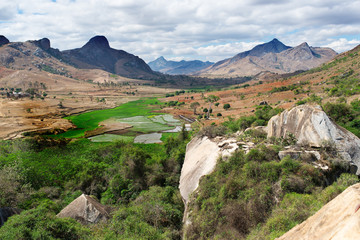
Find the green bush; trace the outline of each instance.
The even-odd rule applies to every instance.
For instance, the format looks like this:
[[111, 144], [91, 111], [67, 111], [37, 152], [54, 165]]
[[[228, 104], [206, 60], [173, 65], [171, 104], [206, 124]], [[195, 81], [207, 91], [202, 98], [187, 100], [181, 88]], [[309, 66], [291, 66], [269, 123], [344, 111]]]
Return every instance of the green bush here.
[[187, 239], [214, 239], [218, 238], [235, 239], [273, 239], [280, 236], [305, 219], [351, 184], [358, 182], [358, 178], [353, 175], [344, 174], [331, 186], [323, 190], [323, 186], [328, 183], [322, 171], [308, 163], [286, 157], [280, 161], [277, 155], [278, 149], [261, 145], [249, 151], [246, 155], [240, 151], [235, 152], [228, 160], [224, 161], [220, 159], [213, 173], [202, 178], [199, 185], [199, 189], [193, 196], [189, 207], [192, 225], [184, 230]]
[[51, 206], [46, 206], [42, 205], [34, 209], [23, 211], [21, 214], [10, 217], [6, 223], [0, 229], [0, 238], [4, 240], [23, 239], [75, 239], [73, 240], [82, 239], [90, 239], [90, 231], [72, 219], [65, 219], [56, 217], [55, 213], [51, 210]]

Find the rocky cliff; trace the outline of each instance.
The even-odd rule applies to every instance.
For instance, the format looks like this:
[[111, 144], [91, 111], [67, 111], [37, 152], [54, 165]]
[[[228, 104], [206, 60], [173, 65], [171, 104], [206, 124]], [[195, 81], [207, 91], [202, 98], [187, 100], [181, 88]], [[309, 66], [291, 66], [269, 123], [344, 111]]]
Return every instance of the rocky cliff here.
[[315, 214], [302, 223], [296, 226], [276, 240], [314, 240], [312, 239], [321, 240], [349, 240], [360, 239], [360, 213], [359, 209], [360, 205], [360, 184], [356, 184], [348, 188], [342, 193], [323, 207]]
[[271, 118], [267, 126], [268, 137], [286, 137], [290, 134], [293, 134], [297, 140], [297, 144], [318, 148], [321, 147], [330, 147], [335, 149], [342, 159], [357, 167], [356, 174], [360, 175], [360, 139], [350, 132], [334, 123], [318, 105], [301, 105], [285, 111], [278, 115]]
[[221, 157], [225, 158], [231, 155], [239, 146], [238, 141], [234, 138], [226, 139], [219, 137], [214, 139], [210, 139], [205, 136], [203, 137], [196, 137], [189, 142], [186, 149], [186, 153], [184, 163], [181, 172], [179, 189], [184, 202], [185, 206], [184, 220], [185, 224], [189, 224], [187, 217], [188, 213], [187, 211], [187, 207], [191, 193], [195, 191], [199, 185], [200, 178], [211, 173], [214, 169], [216, 165], [218, 159]]

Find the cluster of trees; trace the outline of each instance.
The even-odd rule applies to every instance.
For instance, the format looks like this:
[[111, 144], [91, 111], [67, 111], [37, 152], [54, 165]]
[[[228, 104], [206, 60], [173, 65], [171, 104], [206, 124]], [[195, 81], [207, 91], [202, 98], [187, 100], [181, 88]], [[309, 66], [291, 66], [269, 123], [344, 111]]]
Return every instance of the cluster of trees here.
[[[209, 108], [203, 108], [203, 112], [205, 113], [205, 117], [208, 118], [209, 118], [211, 113], [212, 113], [212, 104], [214, 104], [217, 108], [219, 105], [219, 103], [217, 101], [221, 100], [219, 99], [221, 98], [215, 95], [211, 95], [206, 98], [205, 99], [206, 102], [209, 103]], [[196, 112], [197, 108], [198, 108], [201, 106], [199, 102], [193, 102], [190, 104], [190, 108], [193, 109], [195, 115], [197, 114]], [[226, 111], [227, 110], [231, 107], [230, 104], [226, 103], [223, 107]], [[221, 112], [220, 115], [218, 112], [217, 116], [222, 116]]]

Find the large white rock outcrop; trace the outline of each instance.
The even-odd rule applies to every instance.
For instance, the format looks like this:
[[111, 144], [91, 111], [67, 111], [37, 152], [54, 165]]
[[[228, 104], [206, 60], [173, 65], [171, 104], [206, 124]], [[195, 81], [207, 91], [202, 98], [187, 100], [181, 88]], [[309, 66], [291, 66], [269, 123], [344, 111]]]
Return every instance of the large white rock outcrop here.
[[69, 217], [74, 219], [82, 223], [96, 223], [103, 220], [110, 218], [110, 209], [97, 201], [88, 195], [83, 194], [73, 201], [60, 212], [57, 216], [62, 218], [65, 217]]
[[186, 149], [186, 153], [184, 163], [181, 172], [179, 189], [182, 197], [184, 201], [185, 207], [184, 221], [186, 222], [187, 218], [187, 207], [189, 200], [190, 195], [196, 190], [199, 185], [200, 178], [205, 175], [210, 174], [214, 169], [216, 165], [218, 157], [226, 157], [231, 155], [239, 146], [237, 140], [232, 138], [226, 139], [218, 137], [214, 139], [210, 139], [205, 136], [203, 137], [196, 137], [191, 140], [188, 144]]
[[302, 223], [296, 226], [276, 240], [315, 240], [349, 240], [360, 239], [360, 184], [355, 184], [347, 189], [323, 207], [315, 214]]
[[311, 146], [312, 147], [320, 147], [329, 144], [334, 146], [343, 159], [357, 166], [356, 174], [360, 175], [360, 139], [350, 132], [334, 123], [318, 105], [301, 105], [285, 111], [280, 114], [271, 118], [267, 126], [268, 137], [287, 137], [289, 133], [293, 134], [296, 138], [298, 144]]

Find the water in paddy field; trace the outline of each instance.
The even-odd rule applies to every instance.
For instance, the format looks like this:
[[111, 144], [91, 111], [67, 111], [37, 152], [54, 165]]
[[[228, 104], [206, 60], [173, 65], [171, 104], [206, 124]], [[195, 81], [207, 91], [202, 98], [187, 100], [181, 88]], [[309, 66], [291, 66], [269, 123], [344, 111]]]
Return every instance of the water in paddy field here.
[[[109, 142], [121, 140], [129, 141], [133, 141], [135, 143], [142, 143], [146, 144], [157, 143], [161, 143], [162, 133], [176, 133], [182, 131], [181, 121], [177, 120], [171, 115], [157, 115], [149, 117], [141, 116], [137, 116], [129, 118], [117, 119], [116, 121], [129, 124], [139, 131], [146, 130], [151, 133], [143, 134], [139, 135], [132, 139], [128, 137], [116, 134], [107, 133], [91, 137], [89, 139], [94, 142]], [[186, 131], [191, 131], [191, 124], [185, 124]], [[169, 129], [172, 125], [173, 129]]]

